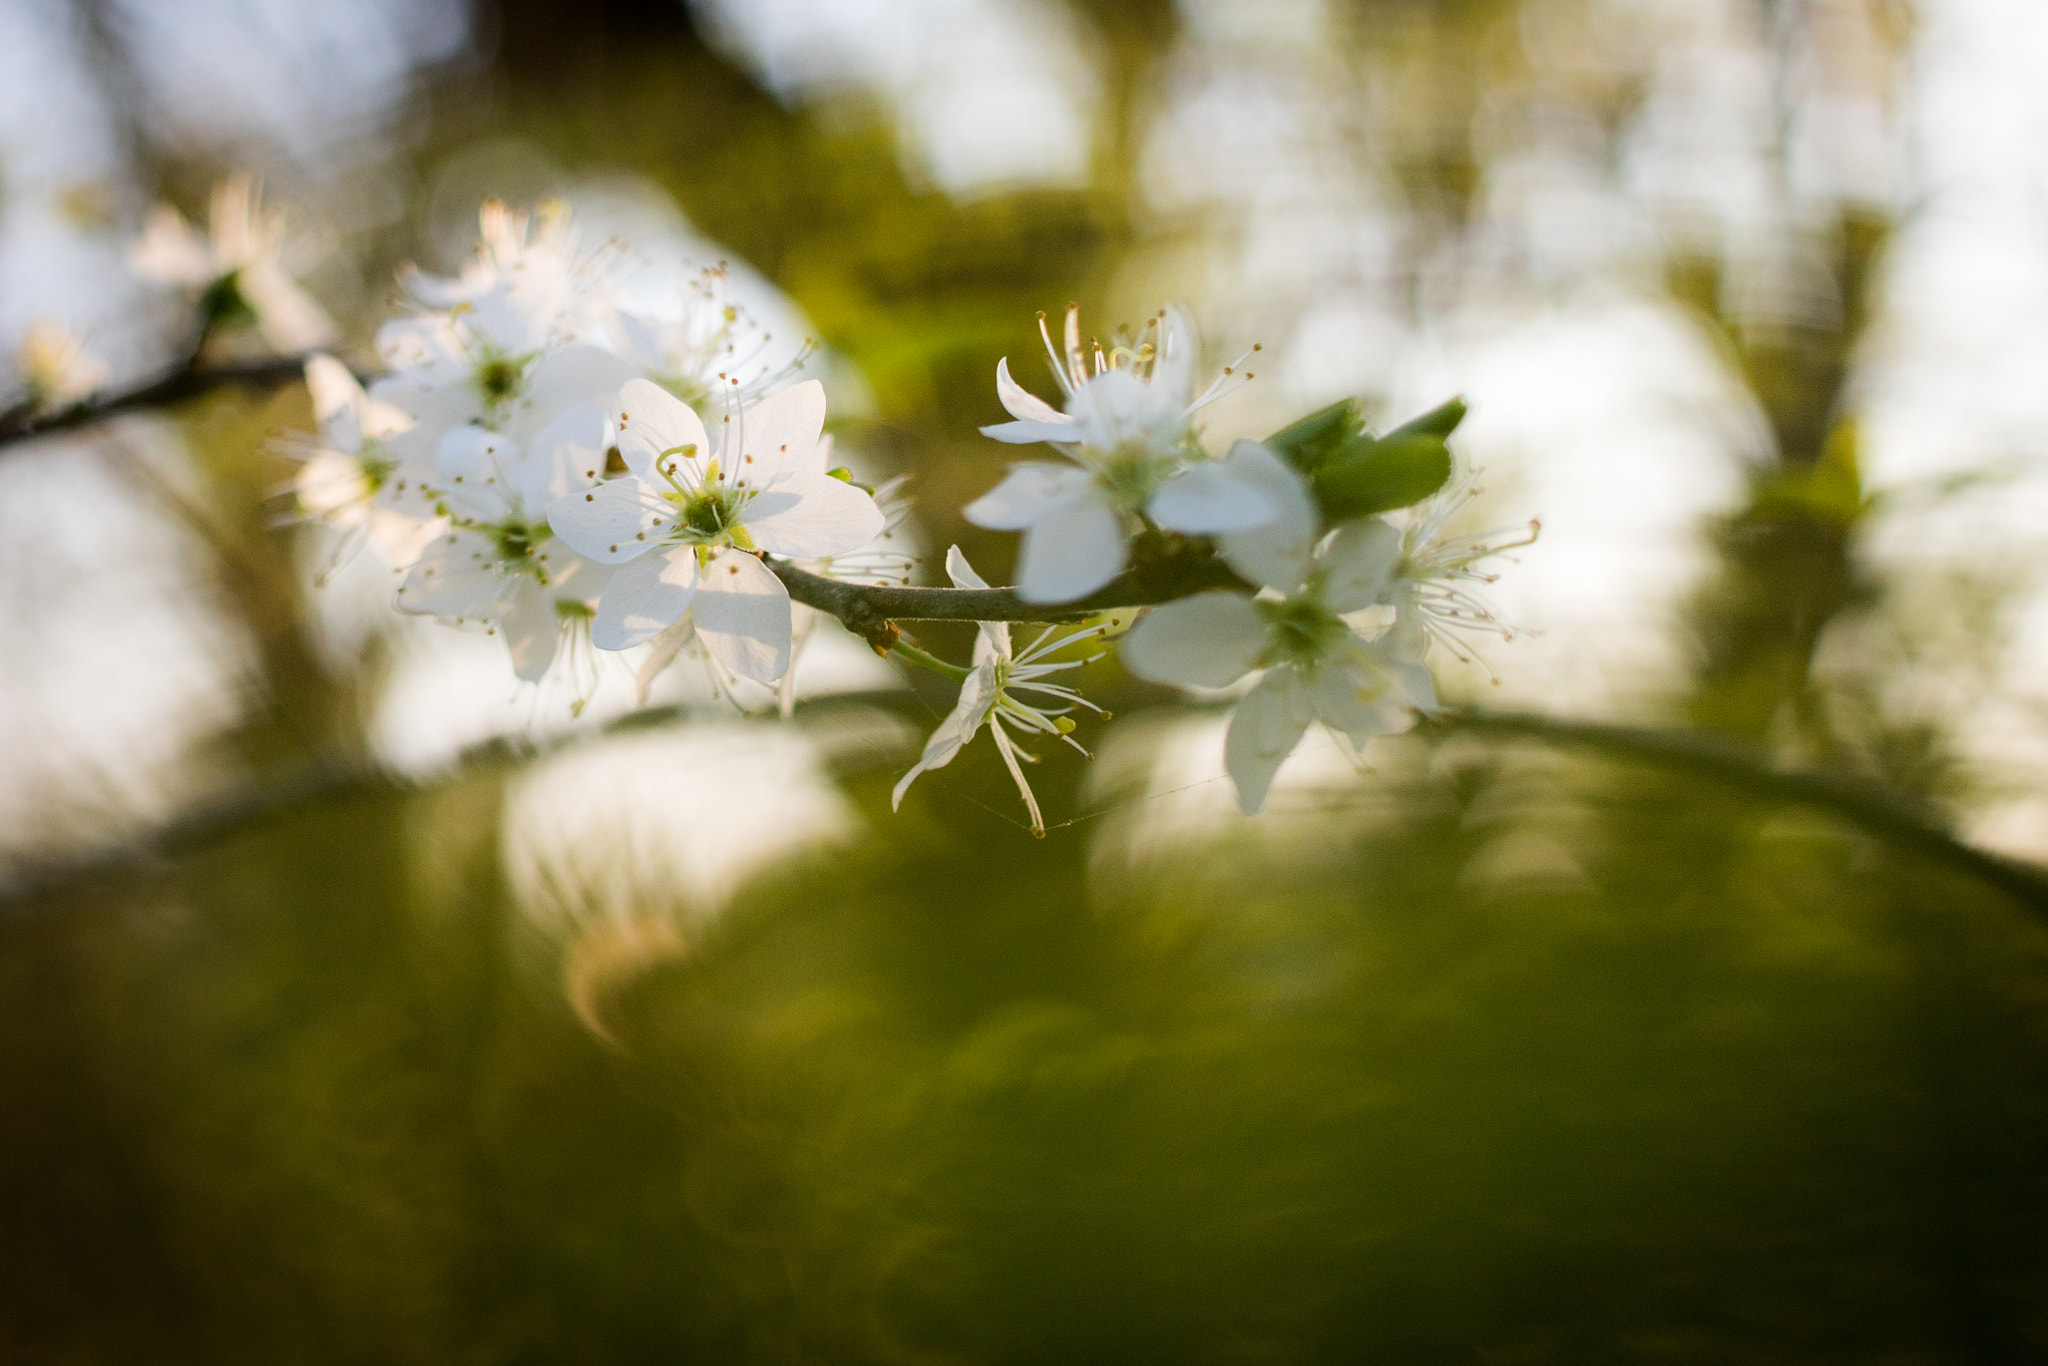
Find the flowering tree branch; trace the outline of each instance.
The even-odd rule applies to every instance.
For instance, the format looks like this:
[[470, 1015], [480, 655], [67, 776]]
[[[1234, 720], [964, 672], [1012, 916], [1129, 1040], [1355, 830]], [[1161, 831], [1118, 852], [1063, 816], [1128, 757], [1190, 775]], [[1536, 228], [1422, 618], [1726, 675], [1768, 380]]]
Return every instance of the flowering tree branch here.
[[283, 356], [246, 362], [223, 364], [201, 364], [193, 360], [127, 389], [99, 395], [47, 413], [25, 403], [0, 413], [0, 447], [64, 431], [78, 429], [120, 414], [173, 405], [228, 387], [277, 388], [304, 380], [306, 357]]

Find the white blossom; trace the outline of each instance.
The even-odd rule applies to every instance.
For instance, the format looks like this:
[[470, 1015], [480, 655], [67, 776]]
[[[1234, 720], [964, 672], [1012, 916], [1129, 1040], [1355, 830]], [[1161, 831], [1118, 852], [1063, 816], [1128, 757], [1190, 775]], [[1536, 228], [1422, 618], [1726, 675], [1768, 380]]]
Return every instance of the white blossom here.
[[1515, 631], [1500, 619], [1483, 591], [1500, 577], [1497, 571], [1482, 567], [1487, 561], [1534, 542], [1541, 529], [1537, 520], [1466, 535], [1447, 535], [1450, 526], [1480, 494], [1476, 470], [1461, 475], [1433, 497], [1409, 511], [1402, 529], [1401, 554], [1394, 573], [1396, 584], [1392, 600], [1403, 617], [1412, 617], [1429, 639], [1464, 661], [1492, 669], [1466, 638], [1475, 635], [1493, 635], [1510, 640]]
[[289, 442], [283, 452], [301, 463], [290, 490], [304, 519], [325, 522], [341, 535], [322, 577], [351, 558], [365, 543], [372, 544], [394, 569], [410, 567], [443, 526], [430, 491], [431, 470], [404, 460], [392, 441], [415, 425], [409, 415], [369, 397], [347, 367], [328, 355], [315, 355], [305, 363], [306, 380], [320, 432], [318, 440]]
[[282, 263], [286, 242], [284, 215], [261, 210], [258, 184], [247, 175], [235, 175], [219, 183], [212, 194], [207, 233], [197, 232], [172, 206], [160, 205], [149, 214], [142, 236], [129, 247], [129, 266], [141, 279], [184, 287], [205, 310], [207, 326], [251, 320], [271, 345], [281, 352], [295, 353], [331, 344], [337, 335], [331, 319], [293, 280]]
[[[1053, 675], [1085, 665], [1089, 659], [1050, 660], [1052, 654], [1100, 636], [1110, 628], [1102, 623], [1061, 636], [1050, 626], [1021, 652], [1013, 652], [1008, 622], [980, 622], [972, 662], [955, 706], [929, 738], [918, 763], [900, 779], [892, 794], [892, 809], [897, 809], [911, 784], [922, 773], [945, 766], [986, 724], [1002, 760], [1017, 785], [1028, 812], [1033, 835], [1045, 836], [1043, 816], [1019, 762], [1037, 762], [1037, 758], [1017, 746], [1005, 723], [1026, 733], [1059, 738], [1084, 755], [1088, 752], [1071, 737], [1074, 726], [1069, 714], [1077, 706], [1102, 711], [1072, 688], [1047, 681]], [[946, 566], [955, 588], [988, 588], [956, 546], [949, 549]]]
[[605, 428], [602, 409], [572, 408], [520, 445], [504, 435], [473, 427], [458, 428], [439, 450], [434, 489], [447, 526], [407, 573], [396, 600], [401, 609], [451, 620], [486, 622], [504, 633], [518, 678], [535, 683], [547, 673], [565, 637], [572, 642], [587, 631], [612, 568], [582, 558], [553, 534], [545, 515], [551, 503], [592, 487], [602, 466]]
[[705, 269], [678, 294], [670, 308], [616, 309], [610, 324], [618, 353], [646, 376], [694, 408], [733, 400], [749, 405], [790, 383], [811, 352], [807, 340], [785, 361], [773, 358], [774, 338], [728, 292], [728, 270], [723, 264]]
[[581, 554], [618, 569], [600, 603], [593, 636], [600, 649], [626, 649], [651, 638], [689, 612], [699, 641], [726, 666], [745, 678], [772, 683], [789, 668], [792, 631], [791, 604], [782, 583], [755, 552], [807, 559], [853, 552], [884, 530], [884, 518], [867, 492], [827, 473], [819, 451], [826, 396], [815, 380], [799, 384], [750, 407], [723, 415], [716, 447], [693, 409], [650, 380], [635, 379], [620, 389], [613, 421], [620, 454], [631, 473], [558, 501], [548, 514], [556, 533]]
[[1280, 764], [1293, 752], [1312, 722], [1318, 721], [1353, 745], [1409, 728], [1416, 712], [1436, 709], [1434, 682], [1420, 655], [1426, 639], [1414, 614], [1397, 615], [1391, 630], [1368, 635], [1364, 616], [1394, 599], [1401, 533], [1377, 517], [1351, 522], [1322, 537], [1306, 482], [1279, 457], [1258, 443], [1240, 442], [1230, 458], [1287, 507], [1270, 526], [1219, 538], [1222, 555], [1240, 575], [1261, 588], [1257, 594], [1212, 590], [1149, 609], [1121, 649], [1126, 666], [1143, 678], [1192, 689], [1227, 689], [1257, 671], [1259, 681], [1240, 701], [1228, 727], [1224, 756], [1244, 813], [1259, 812]]
[[1014, 382], [1005, 357], [997, 367], [998, 397], [1017, 421], [982, 428], [984, 434], [1006, 443], [1051, 443], [1073, 463], [1021, 462], [1002, 483], [964, 510], [968, 520], [986, 528], [1024, 531], [1016, 591], [1028, 602], [1070, 602], [1106, 585], [1128, 562], [1127, 538], [1147, 523], [1167, 531], [1205, 535], [1245, 529], [1271, 521], [1278, 510], [1222, 464], [1204, 456], [1192, 432], [1193, 414], [1233, 387], [1234, 365], [1198, 396], [1195, 392], [1195, 346], [1191, 329], [1179, 310], [1165, 310], [1133, 344], [1092, 349], [1092, 367], [1081, 346], [1077, 306], [1068, 308], [1064, 357], [1054, 345], [1042, 314], [1039, 327], [1065, 400], [1064, 410], [1054, 408]]
[[94, 393], [108, 381], [108, 368], [77, 336], [61, 323], [45, 318], [30, 325], [19, 344], [14, 362], [19, 388], [18, 404], [35, 413], [55, 412], [80, 402]]

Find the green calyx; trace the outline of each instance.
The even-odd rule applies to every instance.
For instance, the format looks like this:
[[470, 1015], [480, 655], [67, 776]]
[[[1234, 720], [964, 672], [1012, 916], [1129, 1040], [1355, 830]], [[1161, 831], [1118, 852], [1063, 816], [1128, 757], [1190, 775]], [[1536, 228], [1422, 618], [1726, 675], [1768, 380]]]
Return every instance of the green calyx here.
[[1173, 465], [1142, 445], [1121, 446], [1096, 465], [1096, 475], [1121, 507], [1133, 510], [1142, 509], [1163, 483]]
[[495, 410], [519, 395], [524, 386], [527, 368], [536, 353], [515, 356], [492, 349], [485, 352], [474, 370], [473, 382], [487, 406]]
[[1306, 667], [1327, 656], [1348, 635], [1349, 629], [1339, 617], [1321, 602], [1318, 594], [1308, 593], [1277, 601], [1253, 600], [1268, 628], [1268, 644], [1259, 661], [1262, 665], [1293, 664]]
[[222, 328], [233, 328], [251, 325], [258, 321], [258, 314], [241, 289], [238, 271], [231, 271], [216, 279], [202, 294], [199, 305], [204, 327], [208, 332]]

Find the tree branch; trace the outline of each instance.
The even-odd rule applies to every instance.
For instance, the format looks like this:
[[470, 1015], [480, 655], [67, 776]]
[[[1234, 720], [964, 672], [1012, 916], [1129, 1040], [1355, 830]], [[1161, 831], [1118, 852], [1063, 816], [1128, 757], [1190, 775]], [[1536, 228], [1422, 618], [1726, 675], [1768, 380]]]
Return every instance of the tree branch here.
[[[2048, 919], [2048, 868], [1981, 850], [1956, 838], [1912, 802], [1881, 784], [1836, 774], [1776, 767], [1767, 757], [1734, 739], [1696, 732], [1576, 721], [1533, 714], [1465, 710], [1446, 713], [1425, 723], [1424, 731], [1469, 733], [1565, 745], [1706, 777], [1767, 800], [1797, 803], [1831, 812], [1878, 836], [2001, 891], [2037, 915]], [[84, 883], [148, 870], [201, 852], [264, 820], [356, 792], [409, 790], [408, 780], [364, 761], [314, 760], [228, 796], [208, 801], [137, 839], [87, 854], [24, 867], [0, 882], [0, 912], [17, 911]], [[493, 763], [518, 762], [583, 740], [680, 720], [683, 710], [669, 705], [632, 712], [596, 728], [541, 744], [508, 735], [469, 747], [455, 761], [457, 774]], [[828, 706], [852, 700], [842, 695], [802, 706]]]
[[41, 414], [24, 404], [0, 413], [0, 447], [89, 425], [123, 413], [173, 404], [228, 387], [277, 388], [303, 379], [305, 356], [292, 356], [221, 365], [188, 363], [126, 390], [96, 396], [50, 414]]
[[1956, 838], [1933, 812], [1899, 792], [1873, 780], [1845, 774], [1783, 768], [1773, 763], [1768, 755], [1732, 737], [1706, 732], [1607, 724], [1524, 713], [1467, 710], [1448, 712], [1425, 723], [1428, 729], [1524, 738], [1577, 747], [1706, 777], [1751, 795], [1828, 810], [1873, 834], [1997, 888], [2037, 913], [2048, 915], [2048, 868], [1983, 850]]
[[1190, 548], [1172, 552], [1129, 568], [1097, 592], [1072, 602], [1049, 604], [1027, 602], [1012, 588], [969, 589], [856, 584], [812, 574], [785, 561], [766, 560], [793, 600], [833, 616], [882, 651], [896, 638], [892, 620], [1059, 622], [1079, 620], [1111, 609], [1155, 605], [1213, 588], [1249, 588], [1224, 562], [1207, 552]]

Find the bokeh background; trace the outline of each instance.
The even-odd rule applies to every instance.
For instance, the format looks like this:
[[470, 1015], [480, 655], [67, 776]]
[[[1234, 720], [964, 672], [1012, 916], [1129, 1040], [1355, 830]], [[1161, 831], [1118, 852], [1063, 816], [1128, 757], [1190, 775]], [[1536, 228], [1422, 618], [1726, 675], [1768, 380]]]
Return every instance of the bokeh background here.
[[[679, 669], [640, 716], [623, 669], [584, 715], [513, 683], [498, 642], [396, 617], [374, 567], [312, 587], [332, 545], [279, 521], [277, 434], [311, 424], [301, 390], [237, 391], [0, 451], [0, 1360], [13, 1361], [750, 1361], [2027, 1362], [2048, 1359], [2048, 938], [2040, 912], [1824, 811], [1609, 752], [1437, 730], [1378, 744], [1363, 775], [1311, 740], [1258, 820], [1237, 818], [1220, 765], [1220, 718], [1097, 664], [1084, 685], [1117, 714], [1033, 774], [1054, 830], [1033, 842], [994, 753], [970, 750], [890, 816], [887, 792], [950, 697], [834, 636], [810, 653], [791, 722], [738, 715]], [[815, 337], [839, 443], [868, 474], [914, 473], [920, 541], [1002, 576], [1013, 545], [958, 518], [1012, 454], [985, 439], [999, 355], [1039, 388], [1033, 313], [1079, 299], [1093, 326], [1185, 302], [1215, 364], [1260, 341], [1257, 379], [1207, 415], [1218, 443], [1355, 394], [1394, 421], [1459, 392], [1473, 407], [1458, 450], [1484, 472], [1476, 524], [1544, 521], [1495, 594], [1517, 637], [1441, 674], [1460, 703], [1727, 733], [1794, 765], [1875, 780], [1984, 847], [2048, 859], [2048, 11], [2034, 0], [1258, 0], [0, 0], [0, 354], [40, 318], [61, 318], [129, 380], [176, 360], [190, 320], [126, 273], [122, 252], [157, 198], [198, 212], [218, 175], [251, 168], [298, 228], [303, 279], [364, 351], [400, 263], [459, 265], [482, 197], [559, 198], [662, 268], [719, 261], [785, 344]]]

